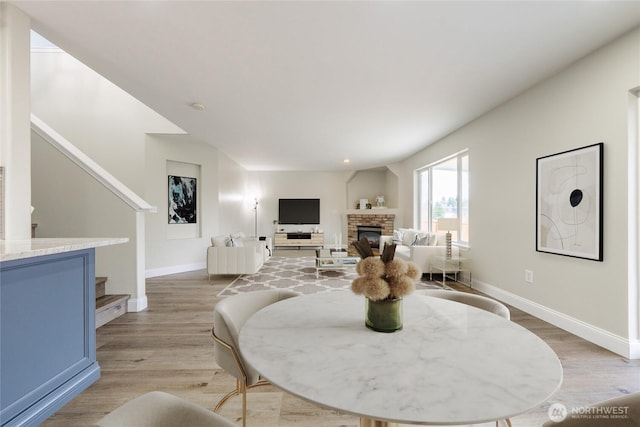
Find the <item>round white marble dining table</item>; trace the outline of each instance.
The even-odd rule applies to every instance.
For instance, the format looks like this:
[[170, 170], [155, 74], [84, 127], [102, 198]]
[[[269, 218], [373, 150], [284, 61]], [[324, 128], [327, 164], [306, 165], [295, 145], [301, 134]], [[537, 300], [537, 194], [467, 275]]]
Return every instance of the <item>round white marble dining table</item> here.
[[246, 323], [240, 333], [240, 350], [244, 359], [273, 384], [292, 394], [325, 407], [377, 421], [360, 425], [385, 425], [389, 423], [428, 425], [450, 425], [479, 423], [509, 418], [539, 406], [549, 399], [560, 386], [562, 379], [562, 366], [557, 356], [545, 342], [525, 328], [494, 314], [457, 302], [414, 294], [404, 298], [404, 328], [394, 333], [373, 332], [364, 324], [365, 300], [346, 290], [300, 296], [277, 302], [257, 312]]

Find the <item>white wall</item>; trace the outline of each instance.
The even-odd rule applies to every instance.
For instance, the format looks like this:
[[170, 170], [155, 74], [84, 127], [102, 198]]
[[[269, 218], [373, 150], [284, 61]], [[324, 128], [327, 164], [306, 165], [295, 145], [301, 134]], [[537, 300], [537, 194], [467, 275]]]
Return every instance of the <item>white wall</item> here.
[[[525, 304], [545, 306], [541, 310], [567, 317], [575, 324], [584, 322], [593, 333], [602, 337], [612, 334], [610, 341], [636, 339], [629, 335], [627, 297], [628, 292], [627, 257], [627, 123], [628, 91], [640, 85], [640, 30], [636, 30], [573, 65], [484, 116], [462, 128], [404, 162], [405, 169], [401, 181], [405, 199], [410, 200], [413, 189], [413, 170], [465, 148], [470, 148], [470, 240], [474, 282], [487, 289], [510, 294], [516, 303], [520, 297]], [[592, 144], [605, 142], [604, 163], [604, 263], [535, 252], [535, 206], [536, 158]], [[534, 270], [534, 284], [524, 283], [524, 269]]]
[[[145, 164], [145, 132], [181, 132], [181, 130], [84, 65], [62, 51], [35, 51], [31, 56], [31, 103], [33, 113], [40, 118], [139, 195], [144, 197], [146, 177]], [[36, 208], [31, 220], [38, 224], [37, 237], [129, 237], [129, 243], [96, 250], [96, 275], [108, 277], [107, 292], [131, 294], [129, 310], [145, 308], [146, 300], [142, 271], [144, 267], [144, 223], [134, 211], [100, 187], [88, 176], [33, 134], [32, 167], [32, 205]]]
[[219, 153], [218, 162], [218, 228], [215, 233], [217, 235], [227, 235], [237, 232], [242, 232], [249, 236], [254, 234], [254, 214], [252, 210], [253, 202], [253, 197], [256, 197], [255, 187], [250, 184], [247, 171], [238, 164], [223, 153]]
[[[216, 149], [186, 135], [155, 135], [147, 135], [145, 168], [146, 172], [146, 183], [145, 200], [158, 208], [158, 213], [147, 217], [146, 226], [146, 276], [150, 277], [205, 268], [205, 259], [206, 247], [210, 245], [210, 237], [217, 233], [219, 205], [218, 201], [219, 183], [218, 175], [219, 163], [219, 155]], [[168, 178], [168, 174], [197, 177], [197, 224], [168, 224]]]
[[5, 167], [4, 188], [5, 197], [4, 204], [4, 228], [0, 235], [7, 239], [28, 239], [31, 235], [30, 205], [31, 201], [30, 150], [30, 109], [29, 96], [30, 90], [29, 69], [30, 18], [15, 7], [0, 1], [0, 166]]
[[144, 298], [144, 294], [138, 295], [136, 275], [136, 222], [135, 213], [112, 193], [64, 156], [34, 132], [32, 136], [32, 198], [35, 209], [32, 220], [39, 225], [36, 231], [38, 237], [128, 237], [132, 239], [129, 243], [96, 249], [96, 276], [108, 276], [108, 292], [116, 294], [131, 294], [133, 298]]
[[385, 191], [382, 193], [385, 197], [385, 203], [386, 207], [396, 209], [400, 206], [398, 201], [399, 179], [395, 173], [389, 169], [385, 173]]
[[[320, 223], [319, 227], [325, 234], [325, 241], [333, 242], [334, 233], [342, 233], [346, 237], [346, 218], [345, 211], [347, 207], [345, 203], [346, 197], [346, 180], [348, 176], [340, 172], [249, 172], [250, 187], [256, 189], [261, 195], [258, 216], [258, 235], [273, 235], [275, 228], [272, 221], [278, 218], [278, 198], [320, 198]], [[297, 231], [300, 226], [290, 225], [280, 225], [287, 231]], [[310, 231], [313, 226], [306, 226], [302, 231]]]
[[413, 212], [413, 195], [412, 191], [413, 185], [413, 176], [410, 170], [402, 163], [387, 164], [390, 176], [387, 182], [387, 185], [396, 189], [395, 191], [389, 191], [389, 206], [398, 208], [398, 213], [395, 219], [395, 228], [404, 227], [409, 228], [414, 227]]
[[145, 153], [145, 133], [184, 134], [182, 130], [71, 56], [61, 51], [36, 51], [31, 56], [31, 71], [32, 81], [31, 96], [33, 113], [49, 124], [57, 131], [139, 195], [145, 191], [145, 181], [144, 159]]
[[[372, 206], [375, 206], [377, 196], [384, 195], [387, 202], [390, 198], [386, 195], [387, 185], [387, 170], [374, 169], [376, 170], [367, 170], [359, 171], [352, 176], [347, 184], [347, 209], [356, 209], [360, 199], [367, 199]], [[388, 207], [394, 208], [396, 206], [387, 204]]]

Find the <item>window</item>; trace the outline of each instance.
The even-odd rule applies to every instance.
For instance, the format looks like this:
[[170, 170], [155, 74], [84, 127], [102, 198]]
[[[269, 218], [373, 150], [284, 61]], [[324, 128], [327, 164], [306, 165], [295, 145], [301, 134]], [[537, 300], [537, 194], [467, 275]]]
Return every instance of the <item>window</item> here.
[[[417, 184], [418, 228], [435, 232], [450, 231], [452, 235], [452, 240], [461, 244], [469, 244], [469, 160], [468, 151], [466, 150], [418, 170], [417, 171]], [[456, 229], [444, 230], [438, 230], [438, 218], [455, 218]]]

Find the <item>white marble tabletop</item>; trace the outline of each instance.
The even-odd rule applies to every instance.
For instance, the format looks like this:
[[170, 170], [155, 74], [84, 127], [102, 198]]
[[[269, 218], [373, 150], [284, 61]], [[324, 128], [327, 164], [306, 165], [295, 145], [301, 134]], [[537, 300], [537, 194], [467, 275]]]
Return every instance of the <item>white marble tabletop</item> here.
[[543, 404], [559, 387], [562, 381], [562, 367], [557, 356], [547, 344], [531, 332], [499, 316], [460, 303], [414, 294], [404, 299], [404, 330], [389, 334], [370, 331], [364, 324], [365, 300], [346, 290], [302, 296], [285, 300], [264, 308], [249, 319], [241, 331], [240, 346], [244, 358], [272, 383], [294, 395], [333, 409], [370, 419], [407, 424], [434, 425], [481, 423], [515, 416]]
[[127, 238], [101, 238], [39, 238], [19, 240], [0, 240], [0, 261], [6, 261], [60, 253], [125, 243], [130, 240]]

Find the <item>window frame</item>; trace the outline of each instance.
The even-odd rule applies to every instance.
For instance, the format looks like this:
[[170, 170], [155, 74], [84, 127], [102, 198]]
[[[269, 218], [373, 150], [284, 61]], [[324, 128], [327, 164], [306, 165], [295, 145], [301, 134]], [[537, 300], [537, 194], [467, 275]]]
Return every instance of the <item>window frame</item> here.
[[[462, 221], [466, 217], [468, 226], [470, 212], [469, 203], [470, 182], [469, 181], [469, 167], [470, 161], [468, 148], [450, 155], [415, 170], [415, 192], [414, 190], [415, 204], [414, 227], [420, 229], [424, 229], [423, 225], [425, 216], [424, 209], [427, 210], [426, 220], [428, 225], [427, 231], [434, 232], [433, 226], [434, 222], [433, 213], [433, 207], [434, 203], [433, 196], [433, 171], [439, 166], [456, 158], [457, 187], [456, 192], [456, 216], [458, 220], [457, 228], [450, 231], [456, 231], [454, 243], [459, 246], [469, 247], [470, 243], [470, 239], [469, 230], [467, 230], [467, 240], [463, 240], [462, 227]], [[466, 157], [466, 169], [463, 168], [463, 162]], [[423, 193], [427, 195], [426, 205], [423, 197]], [[465, 204], [465, 189], [466, 191], [466, 207]], [[424, 177], [426, 172], [426, 184]], [[427, 187], [425, 193], [425, 184]]]

